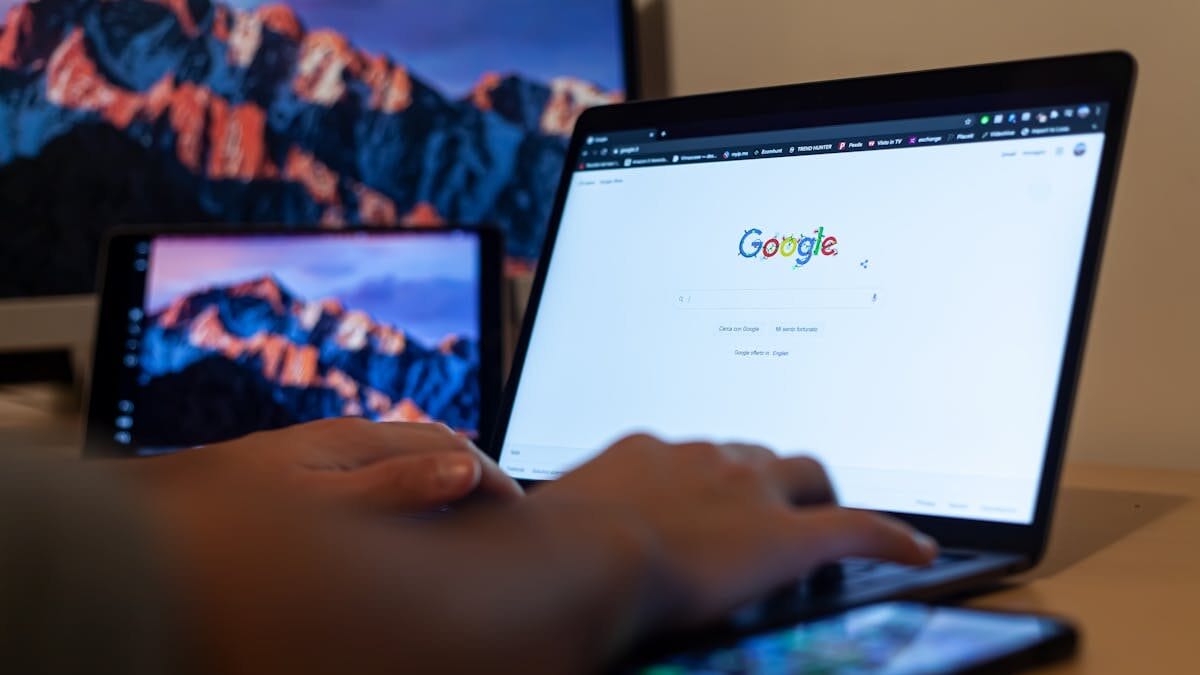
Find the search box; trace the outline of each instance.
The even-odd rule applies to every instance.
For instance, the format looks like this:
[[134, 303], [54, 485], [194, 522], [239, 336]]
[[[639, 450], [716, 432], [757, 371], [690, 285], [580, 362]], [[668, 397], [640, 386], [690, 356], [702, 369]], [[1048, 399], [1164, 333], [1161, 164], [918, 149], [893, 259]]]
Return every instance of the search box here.
[[877, 306], [881, 296], [877, 289], [845, 289], [812, 288], [808, 289], [734, 289], [684, 290], [678, 291], [669, 299], [677, 308], [697, 310], [733, 310], [740, 309], [763, 310], [816, 309], [864, 309]]

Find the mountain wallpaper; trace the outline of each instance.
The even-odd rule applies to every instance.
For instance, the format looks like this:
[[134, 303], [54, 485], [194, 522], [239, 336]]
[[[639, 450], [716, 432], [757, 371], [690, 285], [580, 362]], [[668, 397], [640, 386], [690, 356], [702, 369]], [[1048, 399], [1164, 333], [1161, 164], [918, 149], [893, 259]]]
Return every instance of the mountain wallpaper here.
[[[169, 449], [225, 440], [252, 432], [330, 417], [353, 416], [385, 421], [439, 421], [468, 435], [478, 432], [481, 401], [477, 285], [465, 276], [476, 262], [464, 254], [463, 241], [433, 241], [422, 244], [376, 242], [372, 245], [323, 240], [202, 240], [169, 238], [156, 240], [148, 280], [145, 327], [141, 330], [136, 423], [132, 431], [139, 447]], [[384, 263], [356, 265], [351, 272], [346, 263], [369, 248], [383, 249], [400, 273], [387, 273]], [[429, 257], [432, 250], [455, 251], [455, 256]], [[426, 270], [404, 262], [426, 260]], [[294, 286], [304, 286], [312, 295], [302, 296]], [[251, 271], [255, 268], [279, 270], [279, 274]], [[386, 288], [386, 304], [374, 297]]]
[[563, 2], [529, 0], [409, 2], [297, 0], [289, 4], [206, 0], [36, 0], [0, 3], [7, 10], [0, 33], [0, 238], [0, 296], [91, 291], [102, 231], [117, 223], [271, 222], [332, 227], [490, 223], [506, 230], [510, 257], [518, 264], [537, 256], [571, 128], [584, 107], [621, 100], [620, 36], [615, 1]]

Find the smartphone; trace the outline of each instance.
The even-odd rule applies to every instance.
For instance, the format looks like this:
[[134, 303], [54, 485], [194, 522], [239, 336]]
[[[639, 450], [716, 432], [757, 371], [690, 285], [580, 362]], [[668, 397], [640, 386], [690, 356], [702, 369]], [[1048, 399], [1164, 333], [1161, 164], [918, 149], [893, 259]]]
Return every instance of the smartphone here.
[[1063, 620], [1040, 615], [1005, 613], [904, 602], [889, 602], [857, 608], [838, 614], [746, 637], [706, 649], [687, 652], [631, 668], [624, 672], [652, 675], [716, 674], [731, 673], [760, 675], [795, 674], [862, 674], [971, 673], [1012, 672], [1070, 657], [1076, 648], [1077, 631]]

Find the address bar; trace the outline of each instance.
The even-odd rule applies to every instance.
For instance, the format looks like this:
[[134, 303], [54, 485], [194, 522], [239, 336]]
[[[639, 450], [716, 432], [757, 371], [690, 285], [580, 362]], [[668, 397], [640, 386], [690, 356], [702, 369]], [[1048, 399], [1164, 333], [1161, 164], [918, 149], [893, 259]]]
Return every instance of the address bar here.
[[669, 301], [678, 308], [690, 310], [732, 310], [741, 309], [764, 310], [814, 309], [864, 309], [878, 306], [882, 296], [877, 289], [851, 288], [847, 289], [829, 288], [809, 288], [805, 289], [693, 289], [676, 291]]

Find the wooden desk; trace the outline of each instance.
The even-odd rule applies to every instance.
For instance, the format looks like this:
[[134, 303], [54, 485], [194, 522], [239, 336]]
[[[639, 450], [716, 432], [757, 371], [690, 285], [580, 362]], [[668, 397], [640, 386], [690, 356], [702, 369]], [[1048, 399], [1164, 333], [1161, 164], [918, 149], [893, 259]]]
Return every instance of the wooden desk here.
[[42, 384], [0, 386], [0, 453], [14, 449], [51, 454], [60, 457], [78, 457], [82, 447], [82, 418], [79, 412], [81, 402], [77, 391], [65, 386]]
[[1047, 557], [1041, 565], [1007, 589], [975, 598], [968, 605], [984, 608], [1052, 613], [1072, 619], [1082, 630], [1081, 651], [1074, 661], [1045, 670], [1049, 673], [1175, 673], [1198, 672], [1196, 634], [1200, 609], [1200, 472], [1068, 463]]
[[[1195, 672], [1196, 646], [1191, 643], [1200, 607], [1200, 472], [1068, 463], [1048, 553], [1043, 565], [1002, 590], [977, 597], [966, 604], [983, 608], [1043, 612], [1065, 616], [1078, 624], [1082, 632], [1081, 654], [1071, 663], [1047, 669], [1051, 673]], [[79, 419], [71, 410], [70, 393], [31, 387], [0, 390], [0, 450], [20, 445], [69, 457], [79, 452]]]

